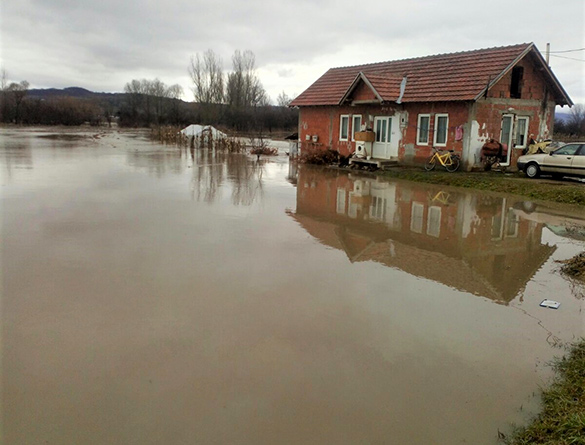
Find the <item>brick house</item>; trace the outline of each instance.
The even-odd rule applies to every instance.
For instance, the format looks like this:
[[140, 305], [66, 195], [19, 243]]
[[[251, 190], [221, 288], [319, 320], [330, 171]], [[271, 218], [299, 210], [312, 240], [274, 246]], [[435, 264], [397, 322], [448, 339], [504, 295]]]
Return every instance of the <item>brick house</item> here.
[[466, 171], [479, 166], [481, 147], [490, 137], [501, 141], [506, 150], [506, 165], [515, 166], [515, 161], [525, 147], [529, 134], [534, 134], [536, 139], [552, 137], [555, 105], [574, 105], [533, 42], [517, 45], [330, 69], [290, 104], [299, 108], [299, 136], [302, 151], [311, 148], [336, 150], [345, 156], [356, 150], [355, 132], [365, 129], [375, 132], [374, 142], [369, 143], [369, 153], [373, 158], [395, 160], [407, 164], [422, 163], [431, 153], [432, 147], [452, 149], [461, 155]]

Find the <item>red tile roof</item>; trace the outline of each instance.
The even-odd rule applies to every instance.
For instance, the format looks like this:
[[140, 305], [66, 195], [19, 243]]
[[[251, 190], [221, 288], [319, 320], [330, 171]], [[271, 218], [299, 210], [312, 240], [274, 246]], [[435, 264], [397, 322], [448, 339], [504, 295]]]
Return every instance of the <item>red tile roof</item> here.
[[545, 63], [533, 42], [516, 45], [401, 60], [330, 69], [298, 97], [292, 101], [291, 106], [339, 105], [360, 73], [363, 73], [384, 101], [395, 101], [399, 98], [400, 82], [405, 75], [407, 82], [402, 102], [467, 101], [476, 99], [484, 92], [489, 80], [493, 84], [529, 52], [534, 51], [545, 67], [556, 90], [557, 96], [562, 98], [558, 103], [572, 104], [568, 96]]
[[404, 76], [371, 74], [365, 75], [364, 76], [371, 84], [375, 90], [384, 101], [396, 101], [400, 93], [400, 85]]

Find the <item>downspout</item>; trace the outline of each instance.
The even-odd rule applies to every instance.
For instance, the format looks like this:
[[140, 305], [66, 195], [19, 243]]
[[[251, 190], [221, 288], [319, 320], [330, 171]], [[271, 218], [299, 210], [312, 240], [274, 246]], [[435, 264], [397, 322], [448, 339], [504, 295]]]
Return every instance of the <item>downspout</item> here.
[[401, 104], [403, 96], [404, 96], [407, 80], [407, 76], [405, 75], [402, 80], [400, 86], [400, 92], [399, 97], [396, 102], [397, 104]]

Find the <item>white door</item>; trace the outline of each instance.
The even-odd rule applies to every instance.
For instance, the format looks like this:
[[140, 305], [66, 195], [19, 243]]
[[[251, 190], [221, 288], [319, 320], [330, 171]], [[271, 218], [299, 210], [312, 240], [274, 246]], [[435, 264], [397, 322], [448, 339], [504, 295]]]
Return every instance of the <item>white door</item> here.
[[374, 120], [374, 129], [376, 137], [372, 150], [372, 157], [382, 159], [388, 159], [398, 156], [398, 142], [397, 131], [398, 117], [384, 116], [377, 116]]

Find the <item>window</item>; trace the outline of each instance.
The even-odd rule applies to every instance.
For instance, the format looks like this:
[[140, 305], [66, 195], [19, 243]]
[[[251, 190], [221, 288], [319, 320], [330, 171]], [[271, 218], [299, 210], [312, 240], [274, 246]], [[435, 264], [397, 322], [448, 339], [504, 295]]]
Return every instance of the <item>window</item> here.
[[511, 153], [510, 147], [512, 146], [513, 140], [513, 132], [512, 132], [514, 116], [512, 115], [503, 115], [502, 119], [502, 123], [500, 141], [504, 148], [502, 153], [505, 154], [505, 158], [502, 163], [504, 165], [509, 165], [509, 157]]
[[346, 141], [348, 140], [349, 128], [349, 115], [341, 115], [340, 122], [340, 138], [339, 136], [340, 141]]
[[440, 233], [441, 221], [441, 215], [442, 211], [441, 207], [435, 206], [430, 206], [427, 219], [427, 234], [435, 237], [439, 237]]
[[511, 80], [510, 93], [510, 97], [519, 99], [521, 98], [521, 94], [523, 74], [523, 67], [514, 67], [512, 71]]
[[528, 125], [529, 117], [518, 117], [517, 120], [516, 137], [515, 146], [523, 148], [526, 147], [527, 139]]
[[375, 117], [375, 129], [376, 137], [375, 142], [382, 143], [387, 143], [391, 142], [392, 118], [390, 117]]
[[338, 188], [337, 190], [336, 211], [339, 214], [345, 214], [346, 200], [346, 190], [343, 188]]
[[422, 233], [423, 225], [424, 206], [422, 203], [414, 202], [413, 201], [411, 209], [411, 228], [410, 226], [411, 231], [418, 233]]
[[370, 207], [370, 218], [383, 221], [385, 216], [386, 200], [385, 198], [377, 196], [372, 196], [372, 203]]
[[355, 141], [355, 133], [359, 131], [361, 131], [361, 119], [362, 119], [361, 115], [353, 115], [352, 120], [352, 141]]
[[507, 214], [506, 220], [505, 235], [507, 237], [518, 237], [518, 231], [519, 219], [517, 215], [514, 210], [515, 209], [509, 208]]
[[582, 146], [579, 144], [568, 144], [558, 149], [553, 153], [556, 155], [564, 155], [569, 156], [576, 155], [578, 150]]
[[386, 142], [387, 126], [387, 120], [385, 119], [377, 119], [376, 122], [376, 142]]
[[447, 141], [448, 121], [448, 114], [436, 114], [435, 117], [434, 140], [434, 145], [439, 146], [446, 146]]
[[429, 139], [428, 135], [429, 135], [430, 118], [430, 114], [418, 114], [417, 135], [417, 145], [428, 145]]

